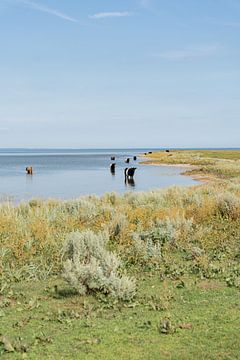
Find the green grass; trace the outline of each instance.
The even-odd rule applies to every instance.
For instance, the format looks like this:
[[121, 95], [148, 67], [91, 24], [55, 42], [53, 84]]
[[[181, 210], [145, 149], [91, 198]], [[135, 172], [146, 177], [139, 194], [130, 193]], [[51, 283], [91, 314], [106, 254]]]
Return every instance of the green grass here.
[[[138, 295], [132, 304], [118, 304], [102, 298], [102, 302], [93, 297], [80, 297], [71, 292], [60, 279], [49, 280], [47, 284], [42, 282], [12, 286], [7, 297], [10, 301], [10, 305], [2, 309], [1, 326], [1, 332], [8, 338], [13, 346], [17, 341], [19, 349], [12, 353], [2, 353], [2, 359], [19, 359], [24, 358], [21, 347], [26, 348], [26, 358], [35, 359], [146, 359], [237, 359], [240, 352], [240, 341], [239, 328], [240, 314], [239, 310], [240, 304], [239, 292], [234, 288], [230, 288], [220, 282], [209, 280], [195, 282], [192, 278], [184, 278], [184, 287], [177, 286], [183, 282], [167, 280], [163, 281], [156, 275], [145, 275], [140, 277]], [[165, 319], [170, 319], [172, 325], [168, 334], [161, 333], [161, 324]], [[54, 291], [54, 285], [58, 285], [58, 292]]]
[[240, 150], [200, 150], [202, 151], [196, 150], [198, 151], [190, 151], [193, 153], [197, 153], [201, 155], [201, 156], [205, 158], [220, 159], [239, 160], [240, 160]]

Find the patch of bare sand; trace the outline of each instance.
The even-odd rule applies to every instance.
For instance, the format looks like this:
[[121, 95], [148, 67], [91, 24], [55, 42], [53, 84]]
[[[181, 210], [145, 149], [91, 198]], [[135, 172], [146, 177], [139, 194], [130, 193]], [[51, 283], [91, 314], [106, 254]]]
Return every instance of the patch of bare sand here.
[[173, 163], [175, 164], [165, 163], [157, 163], [153, 161], [144, 161], [146, 162], [141, 162], [141, 164], [146, 165], [162, 166], [167, 167], [177, 167], [186, 168], [197, 169], [198, 167], [199, 166], [188, 164], [180, 164], [182, 163], [177, 164]]

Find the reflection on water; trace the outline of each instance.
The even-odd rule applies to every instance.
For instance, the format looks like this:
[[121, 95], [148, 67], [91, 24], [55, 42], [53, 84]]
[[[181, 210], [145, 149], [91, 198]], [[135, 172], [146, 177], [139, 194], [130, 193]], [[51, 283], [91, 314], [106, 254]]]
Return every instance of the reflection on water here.
[[[140, 157], [137, 162], [132, 158], [145, 150], [136, 150], [37, 150], [16, 150], [12, 149], [7, 152], [6, 150], [0, 150], [0, 196], [13, 196], [16, 202], [25, 199], [30, 199], [34, 197], [53, 198], [72, 198], [87, 194], [92, 194], [101, 195], [107, 192], [115, 192], [122, 193], [126, 191], [140, 191], [165, 187], [173, 185], [182, 185], [186, 186], [196, 184], [194, 180], [189, 177], [180, 175], [184, 168], [152, 166], [147, 166], [139, 164]], [[137, 168], [134, 178], [125, 179], [124, 171], [126, 167], [125, 161], [126, 157], [130, 159], [130, 163], [129, 167], [135, 166]], [[25, 171], [26, 166], [33, 166], [33, 175], [27, 175]], [[115, 156], [114, 167], [109, 166], [114, 163], [110, 158]]]
[[125, 178], [125, 186], [128, 187], [135, 187], [136, 186], [134, 178]]

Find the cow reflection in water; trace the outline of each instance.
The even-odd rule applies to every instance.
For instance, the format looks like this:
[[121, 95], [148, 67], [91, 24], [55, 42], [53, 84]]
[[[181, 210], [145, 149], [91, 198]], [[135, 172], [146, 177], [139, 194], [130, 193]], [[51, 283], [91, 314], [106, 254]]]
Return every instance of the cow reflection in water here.
[[128, 187], [135, 187], [136, 183], [135, 185], [135, 181], [134, 178], [125, 178], [125, 186]]

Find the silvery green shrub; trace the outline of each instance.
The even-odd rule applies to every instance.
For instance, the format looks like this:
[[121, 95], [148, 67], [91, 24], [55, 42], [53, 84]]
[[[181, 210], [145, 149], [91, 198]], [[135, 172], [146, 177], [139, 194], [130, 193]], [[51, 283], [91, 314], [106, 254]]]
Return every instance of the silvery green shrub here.
[[63, 275], [67, 282], [78, 291], [82, 295], [92, 292], [102, 292], [122, 300], [130, 300], [135, 294], [136, 285], [135, 280], [124, 275], [120, 275], [119, 271], [121, 266], [121, 262], [115, 254], [108, 251], [106, 247], [109, 237], [108, 232], [101, 232], [96, 234], [90, 230], [86, 230], [81, 232], [77, 231], [71, 233], [67, 236], [66, 243], [63, 250], [63, 258], [65, 259], [63, 265]]
[[108, 225], [108, 230], [111, 236], [116, 237], [117, 237], [128, 224], [128, 221], [126, 215], [117, 213], [115, 213], [111, 221]]
[[193, 230], [193, 223], [192, 219], [186, 219], [183, 217], [179, 216], [173, 219], [169, 218], [164, 220], [160, 220], [156, 221], [150, 229], [145, 231], [135, 232], [132, 235], [131, 257], [135, 259], [136, 262], [140, 262], [149, 265], [159, 263], [162, 261], [162, 251], [165, 244], [173, 246], [178, 248], [178, 240], [181, 235], [181, 233], [183, 230], [186, 236], [190, 237]]
[[238, 215], [238, 212], [240, 208], [240, 202], [239, 198], [235, 195], [229, 192], [227, 192], [217, 196], [216, 201], [217, 209], [221, 216], [228, 216], [233, 217]]

